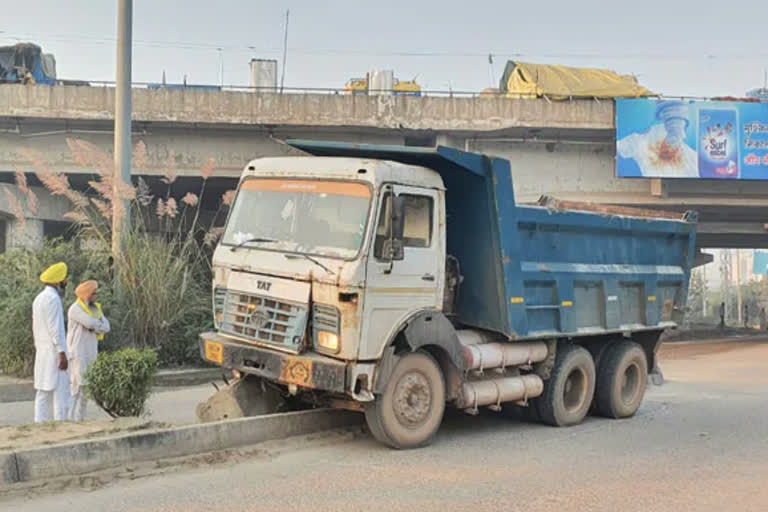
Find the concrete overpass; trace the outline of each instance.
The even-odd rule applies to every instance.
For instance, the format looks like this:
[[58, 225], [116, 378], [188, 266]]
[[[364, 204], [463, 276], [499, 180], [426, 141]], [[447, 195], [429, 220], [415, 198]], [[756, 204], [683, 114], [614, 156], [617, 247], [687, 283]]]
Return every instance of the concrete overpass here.
[[[133, 92], [135, 142], [141, 140], [147, 145], [147, 165], [135, 173], [150, 176], [162, 175], [171, 160], [179, 176], [196, 177], [210, 157], [215, 161], [218, 187], [230, 187], [247, 161], [254, 157], [292, 154], [292, 150], [279, 141], [286, 138], [307, 138], [361, 142], [420, 145], [442, 144], [508, 158], [512, 164], [517, 202], [535, 202], [542, 193], [565, 199], [673, 210], [694, 209], [700, 211], [700, 247], [768, 247], [768, 183], [677, 180], [621, 179], [615, 177], [614, 105], [611, 101], [580, 100], [561, 102], [483, 97], [348, 96], [339, 94], [279, 94], [229, 91], [153, 90], [136, 88]], [[0, 85], [0, 172], [10, 173], [18, 168], [30, 171], [29, 165], [18, 155], [21, 147], [42, 153], [51, 169], [71, 174], [76, 183], [78, 175], [88, 175], [94, 171], [78, 166], [67, 148], [66, 138], [86, 139], [111, 153], [114, 89], [109, 87], [43, 86]], [[9, 212], [0, 200], [0, 212]], [[19, 239], [8, 234], [9, 244]]]

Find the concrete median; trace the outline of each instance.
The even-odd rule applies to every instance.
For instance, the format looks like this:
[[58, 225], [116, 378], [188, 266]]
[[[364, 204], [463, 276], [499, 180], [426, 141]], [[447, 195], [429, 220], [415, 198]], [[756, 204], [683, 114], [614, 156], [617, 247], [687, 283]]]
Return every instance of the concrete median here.
[[[156, 376], [153, 385], [158, 391], [164, 388], [172, 388], [201, 385], [213, 382], [224, 382], [222, 377], [227, 372], [219, 368], [190, 368], [192, 369], [169, 370], [160, 370]], [[0, 403], [27, 401], [34, 401], [35, 393], [32, 379], [18, 379], [0, 375]]]
[[0, 454], [0, 484], [8, 484], [87, 473], [130, 463], [150, 461], [228, 449], [273, 440], [362, 424], [362, 415], [350, 412], [321, 409], [315, 410], [275, 414], [179, 427], [153, 430], [102, 438], [41, 447]]
[[0, 454], [0, 484], [19, 482], [18, 469], [16, 463], [16, 457], [14, 453]]

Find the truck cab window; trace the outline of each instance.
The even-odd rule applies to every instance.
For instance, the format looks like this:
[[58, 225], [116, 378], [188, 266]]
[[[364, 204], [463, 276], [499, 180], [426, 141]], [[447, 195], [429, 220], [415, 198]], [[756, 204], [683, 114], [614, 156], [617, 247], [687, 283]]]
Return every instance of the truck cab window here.
[[426, 248], [430, 247], [432, 237], [433, 215], [433, 202], [432, 198], [426, 196], [408, 195], [402, 195], [405, 210], [404, 215], [403, 242], [405, 247]]
[[[403, 243], [404, 247], [423, 248], [431, 247], [433, 217], [433, 199], [426, 196], [403, 194], [399, 196], [402, 200], [404, 210], [403, 231]], [[378, 259], [383, 259], [382, 248], [390, 233], [391, 214], [388, 210], [389, 203], [388, 198], [391, 193], [387, 192], [382, 197], [381, 205], [374, 243], [374, 256]]]
[[389, 232], [391, 223], [391, 214], [389, 211], [390, 201], [388, 200], [391, 194], [390, 192], [386, 192], [382, 197], [380, 210], [377, 227], [376, 228], [374, 244], [374, 257], [377, 259], [383, 259], [383, 245], [389, 236]]

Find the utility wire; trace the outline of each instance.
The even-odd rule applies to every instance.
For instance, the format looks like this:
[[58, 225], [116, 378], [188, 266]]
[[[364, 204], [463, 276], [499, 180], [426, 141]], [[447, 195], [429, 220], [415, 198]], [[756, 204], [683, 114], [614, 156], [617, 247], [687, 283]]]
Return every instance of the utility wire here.
[[[491, 51], [492, 56], [513, 59], [527, 58], [550, 59], [600, 59], [677, 61], [684, 60], [762, 60], [768, 58], [768, 52], [754, 53], [712, 54], [708, 53], [694, 54], [647, 53], [554, 53]], [[490, 52], [420, 51], [407, 51], [376, 49], [287, 47], [291, 53], [307, 55], [370, 56], [391, 57], [458, 58], [487, 58]], [[228, 45], [175, 41], [135, 40], [133, 45], [157, 48], [257, 53], [281, 53], [284, 49], [276, 47], [260, 47], [249, 45]], [[83, 36], [34, 34], [30, 33], [10, 34], [0, 28], [0, 38], [15, 41], [23, 41], [39, 39], [56, 42], [97, 45], [116, 45], [116, 39]]]

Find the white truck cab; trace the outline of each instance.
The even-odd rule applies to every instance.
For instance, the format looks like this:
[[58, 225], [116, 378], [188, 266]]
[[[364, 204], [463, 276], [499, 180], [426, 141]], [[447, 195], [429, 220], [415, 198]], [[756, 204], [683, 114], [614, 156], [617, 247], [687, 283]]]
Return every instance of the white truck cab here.
[[[351, 158], [289, 157], [251, 160], [243, 173], [223, 236], [213, 255], [215, 333], [204, 334], [203, 356], [210, 361], [274, 380], [291, 388], [321, 389], [363, 401], [373, 400], [374, 365], [406, 320], [422, 310], [441, 310], [443, 300], [445, 240], [443, 183], [438, 173], [427, 168], [388, 161]], [[401, 244], [391, 242], [393, 229], [400, 231]], [[400, 205], [401, 218], [392, 215], [393, 204]]]

